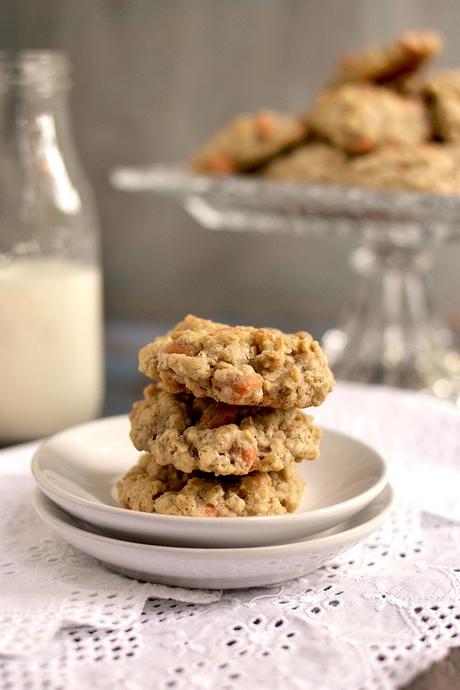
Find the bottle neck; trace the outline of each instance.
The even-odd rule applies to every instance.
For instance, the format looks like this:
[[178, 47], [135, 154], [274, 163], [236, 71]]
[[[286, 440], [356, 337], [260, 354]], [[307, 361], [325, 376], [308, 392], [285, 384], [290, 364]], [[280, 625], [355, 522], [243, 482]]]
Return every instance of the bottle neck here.
[[[38, 93], [27, 85], [16, 84], [0, 94], [0, 156], [8, 167], [0, 163], [0, 172], [10, 174], [15, 171], [21, 180], [21, 187], [46, 176], [49, 180], [53, 179], [55, 188], [71, 188], [70, 178], [81, 175], [79, 168], [68, 111], [68, 93], [66, 89], [56, 89]], [[67, 212], [72, 212], [78, 201], [73, 193], [61, 195], [62, 199], [67, 199]]]
[[95, 256], [93, 236], [96, 225], [92, 195], [80, 166], [71, 128], [67, 101], [69, 82], [66, 74], [56, 69], [53, 61], [46, 58], [43, 70], [36, 69], [36, 61], [26, 60], [26, 65], [6, 62], [0, 52], [0, 188], [2, 192], [2, 214], [0, 220], [0, 253], [15, 255], [20, 251], [30, 253], [36, 250], [48, 254], [59, 252], [86, 260]]
[[65, 54], [48, 51], [24, 51], [16, 54], [0, 51], [0, 154], [26, 169], [31, 159], [45, 155], [52, 156], [53, 149], [61, 150], [70, 159], [75, 158], [72, 134], [68, 116], [68, 92], [70, 87], [69, 64]]
[[18, 52], [0, 51], [0, 92], [5, 92], [15, 88], [22, 91], [22, 93], [37, 97], [41, 96], [46, 97], [60, 91], [68, 89], [71, 85], [70, 72], [70, 64], [66, 55], [56, 51], [24, 51]]

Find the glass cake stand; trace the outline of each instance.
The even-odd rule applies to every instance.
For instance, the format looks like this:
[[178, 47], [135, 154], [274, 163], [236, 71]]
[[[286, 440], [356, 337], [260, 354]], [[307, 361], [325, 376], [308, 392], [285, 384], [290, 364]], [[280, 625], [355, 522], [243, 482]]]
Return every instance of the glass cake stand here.
[[427, 391], [460, 404], [460, 354], [455, 348], [453, 334], [433, 310], [429, 289], [433, 250], [438, 244], [460, 238], [460, 198], [439, 196], [410, 192], [278, 183], [250, 176], [208, 177], [195, 175], [177, 166], [157, 166], [146, 168], [117, 168], [111, 175], [112, 184], [118, 189], [130, 192], [147, 192], [170, 197], [179, 202], [190, 216], [207, 229], [246, 232], [341, 236], [355, 232], [361, 245], [351, 254], [351, 264], [361, 277], [361, 283], [347, 314], [339, 326], [326, 332], [322, 344], [337, 377], [357, 381], [378, 383]]

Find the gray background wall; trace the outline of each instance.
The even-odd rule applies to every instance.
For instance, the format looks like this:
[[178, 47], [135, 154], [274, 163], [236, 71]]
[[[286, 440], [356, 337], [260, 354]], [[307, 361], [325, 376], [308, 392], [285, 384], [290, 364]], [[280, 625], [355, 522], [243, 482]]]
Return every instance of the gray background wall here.
[[[198, 227], [170, 202], [112, 191], [107, 180], [110, 169], [117, 164], [147, 164], [154, 161], [178, 161], [188, 154], [210, 131], [233, 114], [268, 106], [295, 111], [305, 109], [314, 91], [328, 75], [338, 54], [366, 43], [381, 40], [407, 28], [432, 27], [443, 32], [447, 45], [441, 64], [460, 65], [460, 2], [451, 0], [163, 0], [1, 0], [0, 48], [59, 48], [68, 51], [74, 64], [75, 86], [72, 96], [72, 112], [77, 141], [83, 162], [97, 194], [103, 233], [107, 314], [112, 317], [170, 318], [190, 310], [205, 314], [228, 312], [236, 319], [270, 323], [288, 319], [299, 325], [313, 319], [334, 320], [353, 290], [354, 278], [346, 261], [352, 241], [208, 233]], [[453, 312], [460, 304], [459, 247], [439, 250], [435, 275], [436, 295], [443, 312]]]

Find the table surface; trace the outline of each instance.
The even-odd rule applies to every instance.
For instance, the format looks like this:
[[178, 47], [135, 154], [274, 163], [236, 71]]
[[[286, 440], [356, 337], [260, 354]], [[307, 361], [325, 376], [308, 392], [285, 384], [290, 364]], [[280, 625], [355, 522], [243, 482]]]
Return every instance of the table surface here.
[[452, 650], [446, 658], [435, 664], [427, 671], [419, 676], [408, 685], [405, 690], [460, 690], [460, 647]]

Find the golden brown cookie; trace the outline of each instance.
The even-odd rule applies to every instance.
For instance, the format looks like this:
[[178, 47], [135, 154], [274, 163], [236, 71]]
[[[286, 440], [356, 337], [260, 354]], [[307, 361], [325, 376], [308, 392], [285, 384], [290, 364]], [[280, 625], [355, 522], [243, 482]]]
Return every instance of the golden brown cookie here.
[[272, 161], [263, 171], [263, 175], [267, 178], [280, 181], [286, 181], [312, 183], [339, 183], [341, 179], [341, 171], [346, 159], [343, 151], [328, 144], [320, 142], [315, 142], [303, 146]]
[[447, 70], [440, 72], [434, 73], [427, 78], [423, 85], [423, 90], [427, 95], [430, 106], [432, 110], [434, 129], [438, 137], [448, 142], [460, 143], [460, 70]]
[[138, 450], [149, 452], [159, 465], [171, 465], [187, 473], [197, 470], [222, 475], [244, 475], [254, 471], [279, 471], [292, 462], [299, 462], [304, 459], [316, 459], [319, 455], [320, 430], [314, 425], [311, 417], [296, 409], [284, 410], [259, 407], [230, 406], [205, 398], [197, 399], [190, 395], [173, 395], [164, 391], [158, 386], [150, 385], [144, 391], [145, 399], [134, 404], [130, 417], [131, 423], [131, 439]]
[[279, 408], [305, 407], [320, 405], [334, 386], [334, 379], [325, 356], [317, 342], [305, 331], [287, 335], [277, 329], [237, 326], [233, 327], [189, 315], [169, 333], [144, 346], [139, 353], [139, 370], [153, 380], [160, 380], [164, 389], [171, 393], [190, 392], [197, 397], [207, 397], [231, 405], [261, 406]]
[[269, 111], [249, 115], [242, 115], [234, 119], [225, 127], [217, 132], [192, 159], [192, 167], [197, 172], [215, 174], [228, 174], [246, 171], [261, 165], [275, 155], [302, 141], [306, 136], [306, 125], [298, 118]]
[[242, 477], [232, 477], [218, 478], [200, 473], [185, 474], [171, 466], [159, 466], [150, 454], [145, 454], [117, 485], [120, 504], [126, 508], [143, 512], [200, 517], [235, 517], [280, 514], [294, 511], [298, 505], [304, 488], [304, 480], [297, 474], [294, 463], [279, 472], [256, 472]]
[[355, 54], [348, 54], [343, 56], [339, 65], [337, 73], [333, 81], [337, 84], [348, 82], [372, 82], [382, 84], [389, 84], [400, 81], [416, 72], [430, 59], [438, 54], [442, 48], [442, 38], [433, 31], [412, 31], [404, 33], [387, 45], [370, 47]]
[[403, 189], [436, 194], [456, 195], [460, 194], [460, 155], [458, 147], [436, 144], [427, 144], [419, 147], [383, 147], [373, 153], [356, 158], [349, 163], [345, 169], [344, 182], [352, 186], [358, 186], [395, 189]]
[[400, 143], [404, 145], [413, 145], [424, 143], [430, 135], [429, 119], [424, 103], [417, 99], [405, 98], [394, 92], [382, 87], [363, 84], [346, 84], [340, 87], [328, 89], [319, 94], [310, 113], [310, 125], [315, 132], [349, 153], [360, 154], [369, 152], [381, 145], [391, 143]]

